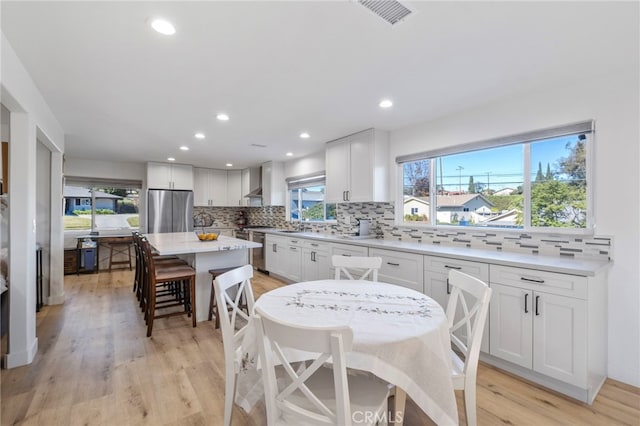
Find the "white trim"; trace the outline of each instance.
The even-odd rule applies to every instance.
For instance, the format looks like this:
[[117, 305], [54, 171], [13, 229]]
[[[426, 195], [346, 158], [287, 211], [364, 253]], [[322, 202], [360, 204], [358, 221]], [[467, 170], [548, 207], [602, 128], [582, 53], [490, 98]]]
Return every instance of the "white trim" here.
[[11, 352], [6, 355], [4, 364], [7, 369], [13, 368], [30, 364], [33, 360], [37, 352], [38, 348], [38, 339], [37, 337], [33, 340], [32, 344], [28, 350], [19, 352]]

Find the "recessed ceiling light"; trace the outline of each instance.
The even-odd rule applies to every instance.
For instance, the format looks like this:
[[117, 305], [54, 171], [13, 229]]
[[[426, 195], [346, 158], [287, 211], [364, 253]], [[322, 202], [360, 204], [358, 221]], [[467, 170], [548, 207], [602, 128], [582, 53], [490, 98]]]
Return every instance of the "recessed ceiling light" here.
[[220, 114], [217, 114], [216, 118], [221, 121], [227, 121], [229, 120], [229, 116], [227, 114], [223, 113], [218, 113]]
[[187, 151], [189, 150], [189, 147], [185, 146], [181, 146], [180, 149], [180, 150]]
[[163, 19], [156, 19], [152, 21], [151, 25], [153, 29], [159, 33], [166, 35], [171, 35], [175, 34], [176, 31], [174, 27], [170, 22]]
[[392, 101], [388, 99], [383, 99], [379, 104], [380, 107], [383, 108], [389, 108], [393, 106], [393, 102]]
[[300, 138], [306, 139], [310, 137], [309, 133], [305, 132], [304, 132], [300, 134]]
[[175, 158], [172, 157], [168, 157], [167, 160], [170, 161], [175, 161]]
[[284, 155], [289, 156], [293, 156], [293, 153], [292, 152], [288, 152]]
[[228, 167], [232, 167], [234, 165], [231, 163], [226, 163], [227, 168]]
[[206, 136], [202, 133], [196, 133], [194, 136], [195, 138], [200, 139], [204, 139], [205, 137]]

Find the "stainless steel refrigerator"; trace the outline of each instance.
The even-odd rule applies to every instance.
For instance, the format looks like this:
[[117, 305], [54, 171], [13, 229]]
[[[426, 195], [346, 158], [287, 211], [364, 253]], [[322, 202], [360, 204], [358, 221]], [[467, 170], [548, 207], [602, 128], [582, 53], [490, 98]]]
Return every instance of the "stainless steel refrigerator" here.
[[193, 191], [167, 190], [148, 190], [147, 208], [148, 212], [148, 217], [147, 228], [149, 233], [186, 232], [193, 231]]

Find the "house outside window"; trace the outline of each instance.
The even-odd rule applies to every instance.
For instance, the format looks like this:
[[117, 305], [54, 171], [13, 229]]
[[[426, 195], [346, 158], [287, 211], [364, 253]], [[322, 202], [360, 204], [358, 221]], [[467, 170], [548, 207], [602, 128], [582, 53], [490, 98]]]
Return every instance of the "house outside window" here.
[[289, 218], [291, 221], [308, 222], [319, 222], [332, 221], [336, 219], [336, 204], [332, 203], [325, 203], [325, 183], [324, 174], [312, 176], [287, 179], [289, 195]]
[[128, 233], [139, 227], [139, 210], [138, 203], [141, 186], [135, 185], [124, 186], [112, 181], [110, 186], [104, 185], [99, 186], [72, 181], [64, 186], [63, 195], [64, 199], [63, 208], [63, 224], [65, 230], [85, 230], [89, 232], [111, 231], [120, 230]]
[[[553, 128], [467, 145], [464, 150], [457, 152], [450, 150], [399, 157], [397, 161], [402, 171], [402, 203], [404, 207], [401, 223], [408, 226], [422, 225], [431, 226], [468, 226], [525, 230], [549, 230], [564, 232], [584, 232], [593, 229], [590, 175], [591, 153], [593, 149], [593, 121]], [[431, 213], [423, 216], [416, 214], [418, 202]]]

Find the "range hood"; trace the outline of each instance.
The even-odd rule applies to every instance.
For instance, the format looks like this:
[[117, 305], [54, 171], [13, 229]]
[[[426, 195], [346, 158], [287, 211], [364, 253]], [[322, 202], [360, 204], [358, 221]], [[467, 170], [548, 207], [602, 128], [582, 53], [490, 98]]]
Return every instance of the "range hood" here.
[[246, 198], [262, 198], [262, 187], [259, 187], [254, 189], [248, 193], [243, 196]]
[[262, 199], [262, 167], [253, 167], [249, 169], [249, 186], [250, 190], [249, 193], [245, 194], [243, 198], [257, 199], [255, 198]]

